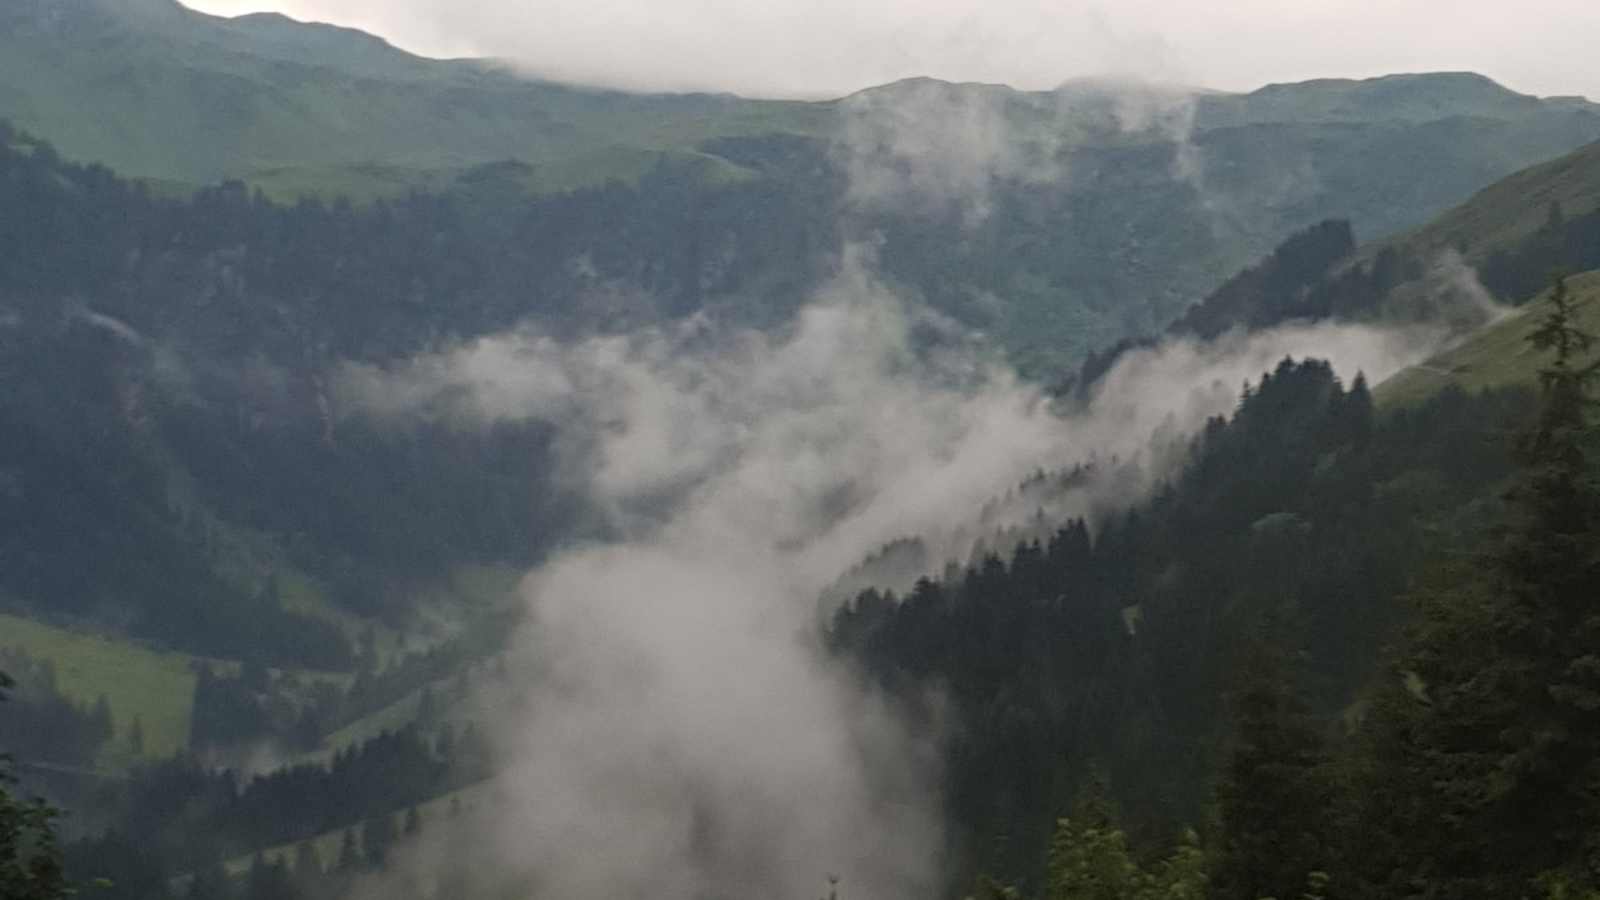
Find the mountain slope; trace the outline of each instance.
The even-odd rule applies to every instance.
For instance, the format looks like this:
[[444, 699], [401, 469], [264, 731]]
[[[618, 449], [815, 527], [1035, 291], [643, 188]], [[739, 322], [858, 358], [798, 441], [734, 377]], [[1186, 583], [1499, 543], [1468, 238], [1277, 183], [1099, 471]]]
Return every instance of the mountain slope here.
[[572, 158], [612, 144], [659, 150], [686, 148], [712, 136], [779, 130], [813, 131], [818, 110], [807, 105], [704, 95], [648, 97], [578, 89], [520, 79], [479, 62], [428, 60], [411, 56], [363, 33], [264, 15], [221, 20], [187, 10], [171, 0], [21, 0], [0, 13], [0, 114], [53, 141], [70, 157], [107, 163], [128, 174], [200, 183], [281, 167], [329, 167], [377, 161], [424, 170], [513, 158], [533, 162]]
[[[796, 282], [793, 271], [826, 271], [845, 243], [879, 246], [878, 263], [895, 286], [965, 325], [994, 335], [1026, 371], [1044, 375], [1131, 334], [1155, 332], [1287, 234], [1330, 218], [1345, 219], [1367, 241], [1413, 228], [1500, 177], [1600, 138], [1600, 107], [1571, 97], [1546, 100], [1517, 94], [1479, 75], [1447, 73], [1270, 86], [1244, 95], [1086, 81], [1043, 92], [915, 78], [819, 103], [750, 100], [724, 95], [638, 95], [530, 81], [478, 60], [423, 60], [359, 32], [264, 15], [224, 19], [193, 13], [171, 0], [15, 0], [0, 12], [0, 115], [51, 143], [68, 159], [105, 163], [124, 175], [158, 180], [167, 192], [228, 177], [241, 179], [283, 201], [302, 197], [401, 198], [413, 189], [491, 198], [511, 217], [516, 197], [563, 192], [617, 178], [631, 185], [665, 170], [671, 194], [618, 210], [612, 231], [689, 231], [668, 260], [624, 260], [618, 293], [647, 296], [676, 313], [731, 305], [767, 323], [816, 284]], [[571, 266], [615, 249], [575, 253]], [[756, 242], [767, 245], [757, 261], [741, 254]], [[774, 305], [771, 286], [782, 284], [785, 301]]]
[[[51, 141], [70, 158], [106, 163], [126, 174], [199, 183], [290, 168], [317, 170], [321, 179], [300, 178], [316, 188], [339, 190], [338, 168], [376, 162], [425, 173], [508, 158], [537, 164], [577, 159], [606, 148], [685, 152], [712, 138], [773, 133], [831, 136], [854, 109], [927, 105], [924, 88], [937, 81], [915, 79], [862, 92], [840, 104], [751, 100], [725, 95], [638, 95], [525, 80], [484, 61], [420, 59], [359, 31], [262, 14], [226, 19], [197, 13], [168, 0], [14, 0], [0, 17], [0, 115]], [[1098, 144], [1129, 132], [1214, 135], [1210, 142], [1235, 151], [1240, 130], [1251, 140], [1283, 141], [1273, 130], [1289, 126], [1297, 155], [1316, 154], [1306, 139], [1343, 141], [1350, 127], [1478, 129], [1493, 123], [1518, 125], [1479, 144], [1480, 162], [1461, 170], [1470, 187], [1572, 145], [1578, 132], [1600, 137], [1596, 107], [1578, 100], [1544, 101], [1512, 92], [1476, 74], [1440, 74], [1271, 86], [1245, 95], [1135, 89], [1092, 82], [1073, 82], [1053, 92], [1021, 92], [994, 85], [944, 85], [940, 91], [968, 108], [999, 109], [1005, 123], [1044, 130], [1056, 145]], [[1299, 172], [1334, 190], [1346, 173]], [[1446, 164], [1432, 174], [1445, 187], [1459, 174]], [[1388, 157], [1393, 148], [1349, 164], [1365, 166]], [[1255, 175], [1281, 187], [1284, 173], [1267, 171]], [[545, 188], [570, 186], [552, 178]]]
[[1400, 246], [1420, 252], [1457, 249], [1471, 262], [1484, 262], [1497, 250], [1509, 250], [1550, 222], [1553, 206], [1565, 217], [1583, 216], [1600, 207], [1600, 141], [1558, 158], [1524, 170], [1484, 188], [1468, 200], [1424, 226], [1378, 246]]
[[[1402, 370], [1376, 388], [1375, 397], [1381, 405], [1392, 408], [1413, 405], [1449, 385], [1454, 385], [1470, 391], [1517, 386], [1533, 387], [1537, 384], [1539, 368], [1548, 364], [1548, 355], [1536, 351], [1528, 340], [1546, 306], [1547, 292], [1507, 315], [1504, 319], [1476, 333], [1459, 345], [1419, 365]], [[1569, 278], [1578, 325], [1592, 334], [1600, 334], [1600, 271], [1592, 271]]]
[[[1208, 338], [1234, 327], [1259, 328], [1294, 319], [1388, 319], [1439, 322], [1474, 328], [1495, 316], [1494, 303], [1517, 305], [1544, 291], [1554, 273], [1586, 271], [1600, 266], [1600, 143], [1595, 143], [1492, 184], [1431, 222], [1409, 232], [1355, 247], [1348, 222], [1328, 221], [1292, 235], [1269, 256], [1238, 275], [1184, 313], [1169, 330]], [[1121, 349], [1094, 355], [1079, 381], [1098, 376]]]
[[[637, 184], [532, 198], [508, 188], [525, 170], [513, 164], [477, 168], [470, 187], [378, 206], [274, 205], [232, 185], [178, 200], [151, 197], [102, 170], [70, 165], [28, 136], [0, 130], [0, 365], [10, 387], [0, 403], [0, 555], [0, 585], [36, 611], [90, 619], [198, 654], [237, 658], [248, 647], [277, 662], [334, 669], [352, 665], [349, 632], [268, 589], [290, 568], [311, 577], [330, 605], [367, 616], [388, 616], [418, 588], [470, 563], [526, 565], [583, 521], [582, 510], [557, 488], [549, 462], [552, 428], [534, 422], [471, 438], [435, 422], [415, 431], [389, 429], [339, 405], [331, 386], [349, 365], [401, 365], [412, 356], [529, 323], [556, 336], [629, 329], [706, 312], [761, 328], [782, 322], [838, 269], [838, 247], [874, 238], [884, 280], [969, 327], [989, 329], [1042, 371], [1170, 318], [1193, 290], [1254, 243], [1255, 213], [1231, 236], [1193, 183], [1171, 177], [1175, 145], [1133, 131], [1068, 153], [1073, 177], [1053, 192], [1014, 179], [994, 184], [986, 216], [972, 222], [963, 208], [861, 208], [814, 139], [775, 136], [714, 142], [709, 150], [760, 177], [714, 185], [670, 166], [656, 166]], [[1408, 264], [1377, 261], [1324, 277], [1355, 242], [1348, 228], [1327, 227], [1283, 253], [1271, 270], [1238, 278], [1220, 320], [1265, 325], [1286, 315], [1371, 315], [1405, 278]], [[974, 96], [959, 86], [899, 85], [895, 102], [917, 104]], [[1031, 110], [1029, 97], [999, 87], [976, 91]], [[1589, 217], [1575, 216], [1561, 227], [1581, 237]], [[1271, 205], [1233, 195], [1271, 222]], [[1324, 295], [1323, 308], [1281, 301]], [[1331, 164], [1354, 145], [1323, 147]]]

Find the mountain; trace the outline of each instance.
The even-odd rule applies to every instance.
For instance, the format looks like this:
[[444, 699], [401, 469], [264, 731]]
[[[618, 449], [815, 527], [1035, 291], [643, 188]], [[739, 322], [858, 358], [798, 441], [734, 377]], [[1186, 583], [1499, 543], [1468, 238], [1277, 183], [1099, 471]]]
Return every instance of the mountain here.
[[[1600, 266], [1600, 142], [1497, 181], [1423, 226], [1358, 246], [1348, 220], [1329, 220], [1299, 231], [1189, 308], [1166, 328], [1167, 333], [1208, 339], [1235, 328], [1254, 330], [1294, 320], [1398, 321], [1443, 324], [1463, 335], [1500, 317], [1499, 306], [1517, 306], [1532, 299], [1547, 287], [1552, 274], [1585, 272]], [[1064, 386], [1083, 394], [1128, 350], [1154, 344], [1155, 336], [1126, 339], [1090, 355]], [[1413, 396], [1427, 384], [1439, 387], [1440, 380], [1418, 377], [1395, 395]]]
[[[331, 609], [379, 618], [466, 566], [525, 566], [584, 519], [549, 471], [550, 428], [533, 424], [467, 437], [438, 423], [404, 436], [341, 412], [330, 387], [350, 365], [383, 366], [521, 326], [563, 337], [640, 328], [708, 313], [737, 323], [777, 327], [839, 271], [841, 247], [869, 241], [886, 283], [969, 327], [990, 330], [1039, 371], [1058, 371], [1090, 348], [1166, 325], [1271, 223], [1315, 212], [1315, 202], [1286, 211], [1263, 201], [1273, 173], [1306, 164], [1269, 135], [1307, 142], [1328, 173], [1393, 141], [1424, 141], [1430, 130], [1588, 127], [1593, 112], [1516, 96], [1475, 76], [1443, 75], [1308, 85], [1177, 101], [1166, 93], [1076, 83], [1053, 95], [918, 79], [871, 90], [834, 104], [856, 136], [857, 155], [842, 160], [816, 137], [775, 134], [704, 141], [699, 150], [751, 175], [711, 184], [693, 163], [658, 162], [636, 182], [541, 195], [517, 190], [529, 167], [508, 161], [467, 168], [447, 189], [378, 204], [278, 203], [235, 183], [167, 197], [100, 167], [69, 163], [49, 144], [18, 130], [0, 131], [5, 214], [0, 219], [0, 361], [12, 387], [1, 404], [7, 602], [141, 635], [192, 653], [231, 656], [252, 644], [272, 662], [333, 669], [353, 665], [352, 633], [325, 614]], [[1491, 243], [1463, 225], [1447, 226], [1494, 286], [1541, 277], [1553, 258], [1575, 269], [1594, 268], [1596, 152], [1592, 145], [1488, 188], [1432, 225], [1359, 248], [1349, 223], [1315, 225], [1224, 285], [1172, 327], [1202, 335], [1300, 317], [1426, 316], [1437, 267], [1431, 235], [1452, 222], [1481, 222], [1483, 235], [1522, 235], [1494, 224], [1544, 216], [1532, 233]], [[116, 7], [76, 0], [8, 7], [9, 21], [86, 45], [109, 40], [101, 62], [137, 56], [122, 44], [186, 34], [196, 57], [281, 74], [335, 48], [344, 61], [315, 69], [366, 83], [430, 84], [433, 76], [577, 96], [463, 64], [416, 60], [361, 34], [270, 19], [216, 20], [156, 0]], [[964, 195], [863, 195], [860, 169], [906, 173], [900, 138], [950, 109], [1024, 139]], [[1028, 154], [1054, 148], [1067, 176], [1038, 188]], [[741, 103], [733, 99], [607, 96], [615, 103]], [[1294, 93], [1307, 99], [1299, 121], [1265, 125]], [[272, 583], [309, 585], [303, 602], [270, 601]], [[1471, 114], [1414, 125], [1425, 109], [1454, 104]], [[931, 172], [962, 176], [971, 160], [933, 160]], [[1074, 128], [1066, 148], [1047, 143], [1049, 121]], [[1188, 115], [1232, 122], [1181, 135]], [[126, 114], [156, 121], [158, 111], [136, 105]], [[1185, 178], [1171, 167], [1186, 158], [1197, 167]], [[1341, 195], [1379, 210], [1378, 196]], [[116, 561], [85, 570], [83, 557]], [[1246, 178], [1240, 159], [1261, 158]]]
[[[917, 706], [921, 692], [937, 684], [965, 727], [949, 739], [949, 810], [974, 869], [1037, 885], [1055, 817], [1110, 790], [1131, 833], [1160, 843], [1162, 830], [1201, 817], [1231, 755], [1255, 750], [1231, 730], [1250, 717], [1239, 674], [1260, 651], [1287, 655], [1276, 688], [1298, 695], [1311, 732], [1347, 758], [1360, 758], [1366, 717], [1392, 714], [1397, 683], [1385, 659], [1406, 646], [1418, 617], [1431, 614], [1412, 592], [1447, 590], [1446, 598], [1469, 596], [1478, 566], [1491, 565], [1527, 494], [1508, 489], [1526, 458], [1534, 399], [1553, 356], [1529, 340], [1551, 315], [1550, 271], [1567, 270], [1573, 327], [1600, 333], [1600, 271], [1580, 271], [1600, 264], [1600, 145], [1590, 145], [1497, 182], [1418, 229], [1357, 247], [1347, 221], [1326, 221], [1296, 234], [1174, 322], [1169, 333], [1192, 338], [1315, 319], [1439, 324], [1489, 319], [1449, 349], [1376, 385], [1344, 385], [1316, 364], [1286, 361], [1247, 387], [1233, 416], [1215, 421], [1189, 447], [1188, 463], [1150, 501], [1046, 534], [1019, 532], [1014, 548], [922, 580], [903, 596], [868, 589], [838, 610], [831, 635], [842, 652], [866, 668], [870, 680]], [[1090, 386], [1129, 349], [1156, 345], [1154, 337], [1090, 357], [1076, 384]], [[1325, 796], [1311, 809], [1326, 823], [1336, 823], [1347, 808]], [[1585, 347], [1573, 364], [1593, 363], [1599, 350]], [[1427, 690], [1408, 680], [1404, 690], [1428, 700]]]
[[[643, 97], [525, 80], [482, 61], [434, 61], [410, 55], [357, 30], [299, 23], [274, 14], [221, 19], [188, 10], [172, 0], [21, 0], [0, 13], [0, 115], [54, 142], [70, 157], [104, 162], [127, 174], [197, 184], [233, 177], [257, 177], [270, 184], [286, 168], [318, 172], [319, 189], [337, 191], [359, 175], [343, 169], [372, 163], [404, 170], [412, 180], [428, 172], [506, 159], [540, 163], [576, 160], [611, 147], [692, 153], [693, 144], [718, 135], [813, 128], [820, 111], [808, 105], [705, 95]], [[639, 172], [652, 154], [632, 154], [586, 179]], [[541, 181], [543, 189], [566, 187], [562, 182]]]
[[[0, 13], [0, 117], [51, 143], [68, 159], [98, 162], [171, 191], [234, 177], [285, 201], [307, 195], [393, 199], [409, 191], [538, 194], [640, 178], [664, 165], [684, 184], [683, 203], [717, 208], [774, 195], [782, 202], [751, 204], [740, 217], [776, 235], [830, 231], [848, 243], [879, 245], [879, 263], [894, 282], [965, 325], [994, 334], [1026, 371], [1043, 374], [1124, 336], [1158, 330], [1289, 233], [1329, 218], [1346, 219], [1365, 241], [1412, 229], [1500, 177], [1600, 138], [1600, 108], [1583, 100], [1528, 98], [1471, 73], [1440, 73], [1274, 85], [1244, 95], [1081, 80], [1044, 93], [915, 78], [826, 102], [763, 101], [724, 95], [642, 95], [534, 81], [486, 61], [420, 59], [361, 32], [267, 16], [212, 18], [166, 0], [16, 0]], [[791, 284], [786, 274], [738, 256], [732, 266], [744, 272], [716, 301], [772, 318], [771, 284]], [[810, 269], [841, 244], [830, 241], [789, 247]], [[712, 230], [696, 247], [750, 242]], [[662, 304], [673, 309], [705, 302], [680, 296]]]
[[1548, 225], [1565, 226], [1564, 221], [1552, 222], [1552, 215], [1561, 220], [1585, 216], [1600, 208], [1600, 141], [1552, 160], [1520, 171], [1475, 193], [1470, 199], [1421, 227], [1394, 237], [1374, 249], [1391, 246], [1424, 253], [1453, 249], [1463, 254], [1467, 263], [1486, 264], [1496, 252], [1509, 252]]
[[[499, 421], [466, 429], [445, 414], [386, 421], [349, 389], [352, 373], [401, 373], [512, 331], [559, 342], [707, 319], [772, 329], [864, 258], [875, 280], [942, 322], [988, 331], [1036, 373], [1051, 374], [1131, 334], [1213, 335], [1298, 319], [1439, 321], [1491, 298], [1526, 305], [1552, 265], [1593, 269], [1600, 251], [1600, 115], [1586, 101], [1524, 97], [1469, 73], [1312, 82], [1236, 95], [1077, 82], [1050, 93], [919, 79], [874, 88], [827, 104], [641, 95], [540, 84], [473, 61], [423, 61], [370, 36], [273, 16], [202, 17], [165, 0], [17, 0], [0, 12], [0, 665], [17, 677], [27, 760], [77, 787], [75, 871], [112, 877], [114, 897], [230, 896], [226, 869], [249, 867], [250, 897], [293, 896], [270, 886], [295, 842], [319, 841], [343, 860], [330, 882], [310, 842], [295, 877], [320, 899], [348, 887], [393, 841], [404, 806], [431, 814], [493, 771], [480, 722], [527, 702], [496, 658], [515, 629], [516, 574], [597, 531], [590, 510], [567, 494], [556, 423]], [[1065, 811], [1089, 807], [1101, 782], [1144, 844], [1199, 820], [1233, 743], [1233, 676], [1255, 642], [1290, 650], [1320, 729], [1359, 728], [1384, 645], [1409, 618], [1399, 598], [1437, 559], [1461, 557], [1504, 512], [1497, 488], [1516, 475], [1506, 436], [1527, 424], [1535, 358], [1523, 345], [1537, 302], [1378, 389], [1342, 383], [1325, 363], [1285, 360], [1189, 441], [1174, 441], [1170, 479], [1128, 507], [1048, 522], [1043, 512], [1001, 550], [917, 583], [905, 598], [870, 589], [847, 598], [825, 635], [840, 665], [898, 699], [944, 751], [951, 870], [1028, 881]], [[1007, 499], [1031, 503], [1146, 460], [1066, 460]], [[914, 537], [891, 546], [837, 588], [849, 595], [883, 569], [929, 568]], [[1594, 274], [1572, 280], [1584, 323], [1600, 308]]]
[[1366, 79], [1317, 79], [1300, 83], [1272, 84], [1240, 97], [1219, 95], [1208, 98], [1199, 121], [1200, 127], [1220, 127], [1269, 122], [1348, 123], [1386, 120], [1424, 122], [1451, 116], [1514, 118], [1537, 112], [1542, 107], [1552, 105], [1581, 109], [1592, 106], [1581, 98], [1557, 98], [1546, 102], [1510, 90], [1484, 76], [1469, 71], [1425, 74], [1398, 74]]

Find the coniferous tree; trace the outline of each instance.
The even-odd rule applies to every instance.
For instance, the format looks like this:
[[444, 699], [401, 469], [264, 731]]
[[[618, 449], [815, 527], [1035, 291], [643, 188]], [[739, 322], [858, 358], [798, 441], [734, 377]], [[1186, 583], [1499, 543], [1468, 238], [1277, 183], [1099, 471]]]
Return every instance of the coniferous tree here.
[[[57, 811], [42, 801], [27, 801], [14, 796], [11, 789], [17, 784], [10, 770], [10, 758], [0, 752], [0, 896], [8, 900], [55, 900], [69, 895], [60, 851], [55, 838], [54, 825]], [[14, 682], [0, 671], [0, 702], [7, 700], [6, 691]]]
[[194, 873], [185, 896], [190, 900], [228, 900], [232, 897], [231, 882], [225, 870], [220, 862], [214, 862], [210, 865], [200, 868]]
[[91, 720], [96, 742], [101, 743], [111, 738], [114, 733], [114, 721], [107, 695], [102, 694], [97, 697], [91, 716]]
[[337, 866], [338, 871], [346, 873], [352, 872], [361, 866], [362, 854], [358, 845], [355, 829], [347, 827], [343, 834]]
[[387, 859], [388, 853], [395, 841], [396, 835], [393, 817], [387, 813], [382, 813], [365, 821], [362, 826], [362, 844], [368, 864], [374, 867], [381, 867]]
[[136, 714], [131, 721], [128, 734], [128, 743], [130, 751], [136, 756], [143, 756], [145, 747], [144, 740], [144, 731], [141, 718]]
[[297, 845], [292, 872], [292, 878], [301, 895], [314, 898], [321, 896], [325, 873], [314, 843], [310, 840], [304, 840]]
[[[1205, 855], [1193, 830], [1185, 831], [1175, 852], [1148, 868], [1141, 866], [1129, 847], [1124, 832], [1113, 822], [1090, 815], [1081, 819], [1060, 819], [1048, 850], [1046, 882], [1042, 900], [1203, 900], [1207, 895], [1208, 876], [1205, 870]], [[1016, 900], [1020, 893], [988, 878], [980, 876], [976, 900]]]
[[246, 900], [273, 900], [269, 888], [268, 865], [261, 851], [257, 851], [252, 860], [246, 881], [246, 889], [245, 894]]
[[409, 807], [405, 816], [403, 828], [403, 834], [408, 838], [413, 838], [421, 833], [422, 826], [421, 817], [418, 808], [414, 805]]
[[1124, 833], [1113, 825], [1063, 819], [1058, 822], [1048, 853], [1045, 900], [1127, 900], [1140, 892], [1142, 874], [1131, 856]]
[[1375, 893], [1405, 892], [1425, 897], [1478, 898], [1520, 896], [1534, 889], [1535, 881], [1555, 879], [1579, 892], [1600, 886], [1600, 605], [1600, 493], [1588, 455], [1590, 391], [1597, 369], [1582, 359], [1593, 339], [1578, 327], [1565, 281], [1558, 281], [1531, 343], [1555, 358], [1540, 374], [1541, 400], [1537, 421], [1517, 443], [1521, 474], [1508, 496], [1507, 524], [1476, 560], [1436, 578], [1438, 583], [1417, 593], [1420, 619], [1391, 684], [1378, 701], [1362, 793], [1371, 798], [1357, 821], [1365, 883]]
[[1292, 685], [1280, 652], [1260, 643], [1248, 655], [1241, 688], [1236, 699], [1236, 731], [1234, 744], [1218, 794], [1221, 828], [1212, 877], [1216, 897], [1240, 900], [1291, 896], [1304, 885], [1309, 874], [1329, 869], [1331, 787], [1324, 743]]

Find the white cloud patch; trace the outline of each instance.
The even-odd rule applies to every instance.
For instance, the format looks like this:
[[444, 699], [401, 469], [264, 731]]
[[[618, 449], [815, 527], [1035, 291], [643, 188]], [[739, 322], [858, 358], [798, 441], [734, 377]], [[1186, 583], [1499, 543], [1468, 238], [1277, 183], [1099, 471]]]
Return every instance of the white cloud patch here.
[[[1378, 378], [1428, 351], [1428, 343], [1359, 326], [1292, 327], [1205, 344], [1182, 341], [1130, 355], [1110, 373], [1082, 414], [1062, 417], [1040, 393], [972, 344], [949, 337], [935, 350], [916, 345], [918, 318], [875, 279], [865, 256], [848, 253], [843, 271], [785, 331], [775, 335], [721, 331], [707, 322], [562, 345], [528, 331], [491, 337], [387, 369], [351, 367], [337, 384], [344, 414], [436, 418], [468, 426], [512, 418], [545, 418], [560, 424], [567, 477], [609, 518], [615, 538], [567, 548], [525, 579], [531, 622], [515, 645], [529, 701], [498, 723], [505, 796], [482, 840], [494, 863], [555, 896], [808, 896], [822, 892], [826, 873], [842, 874], [846, 895], [867, 900], [923, 897], [938, 889], [943, 844], [935, 746], [823, 657], [818, 644], [818, 596], [866, 552], [899, 536], [947, 533], [1030, 473], [1095, 456], [1134, 456], [1234, 407], [1239, 386], [1289, 354], [1331, 356], [1348, 376], [1359, 368]], [[1159, 472], [1085, 490], [1135, 499]]]

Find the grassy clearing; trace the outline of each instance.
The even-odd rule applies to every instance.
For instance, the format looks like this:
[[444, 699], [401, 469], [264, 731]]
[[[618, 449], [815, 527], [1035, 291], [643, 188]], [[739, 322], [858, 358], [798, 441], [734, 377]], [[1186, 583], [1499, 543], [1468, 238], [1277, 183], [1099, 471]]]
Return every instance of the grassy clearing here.
[[67, 630], [17, 616], [0, 613], [0, 647], [17, 648], [37, 659], [53, 661], [59, 687], [64, 695], [80, 703], [94, 703], [99, 696], [106, 696], [112, 710], [116, 733], [105, 754], [107, 763], [128, 757], [124, 736], [135, 715], [140, 718], [146, 756], [167, 756], [187, 745], [191, 707], [196, 676], [192, 668], [196, 658], [180, 653], [157, 650], [129, 641]]
[[[492, 192], [499, 193], [508, 188], [531, 196], [564, 192], [614, 181], [633, 184], [662, 161], [688, 166], [703, 183], [710, 185], [734, 183], [757, 177], [755, 173], [717, 156], [689, 149], [611, 145], [596, 148], [580, 155], [543, 160], [532, 164], [514, 162], [490, 182]], [[251, 172], [242, 179], [278, 202], [293, 202], [306, 197], [342, 197], [359, 204], [401, 197], [412, 191], [469, 193], [480, 186], [482, 173], [493, 166], [426, 168], [368, 163], [355, 165], [320, 167], [278, 167]]]
[[[1475, 334], [1459, 345], [1421, 364], [1403, 370], [1376, 387], [1375, 398], [1381, 407], [1397, 408], [1418, 404], [1452, 383], [1470, 391], [1536, 383], [1538, 370], [1549, 363], [1549, 355], [1535, 350], [1527, 341], [1546, 307], [1547, 293], [1520, 308], [1509, 317]], [[1600, 270], [1572, 277], [1568, 280], [1580, 325], [1592, 333], [1600, 334]]]
[[[19, 649], [35, 659], [51, 661], [55, 668], [58, 688], [69, 700], [90, 705], [103, 695], [111, 708], [116, 733], [100, 753], [99, 768], [109, 771], [123, 770], [142, 759], [165, 758], [187, 747], [197, 667], [203, 663], [219, 674], [236, 675], [240, 663], [155, 648], [126, 637], [109, 636], [64, 628], [17, 615], [0, 613], [0, 648]], [[272, 670], [310, 682], [332, 682], [342, 688], [348, 685], [350, 675], [308, 670]], [[133, 753], [126, 736], [135, 716], [139, 719], [143, 733], [143, 755]]]

